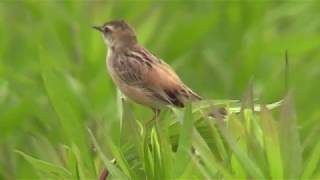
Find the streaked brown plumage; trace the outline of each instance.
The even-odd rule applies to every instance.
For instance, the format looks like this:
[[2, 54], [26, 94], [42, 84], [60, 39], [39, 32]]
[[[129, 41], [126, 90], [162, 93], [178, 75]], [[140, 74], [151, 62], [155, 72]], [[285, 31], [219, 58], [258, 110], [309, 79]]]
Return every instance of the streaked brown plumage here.
[[178, 107], [183, 107], [187, 101], [196, 101], [202, 98], [185, 85], [170, 66], [140, 45], [138, 43], [136, 35], [133, 29], [123, 20], [116, 20], [106, 23], [102, 26], [93, 26], [102, 33], [108, 49], [107, 62], [107, 66], [110, 74], [117, 87], [129, 98], [138, 103], [146, 106], [152, 108], [155, 114], [149, 122], [155, 120], [159, 113], [161, 108], [167, 105], [172, 105]]

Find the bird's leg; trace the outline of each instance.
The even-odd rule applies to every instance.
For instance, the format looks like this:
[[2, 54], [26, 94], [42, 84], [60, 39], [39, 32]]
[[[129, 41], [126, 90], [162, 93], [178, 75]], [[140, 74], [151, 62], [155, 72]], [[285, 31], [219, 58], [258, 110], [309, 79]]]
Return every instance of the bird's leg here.
[[154, 113], [153, 117], [144, 124], [144, 127], [146, 128], [150, 127], [148, 126], [153, 123], [158, 117], [160, 113], [160, 110], [158, 109], [152, 108], [152, 109]]
[[100, 175], [99, 180], [106, 180], [109, 174], [109, 170], [108, 172], [107, 168], [104, 168]]

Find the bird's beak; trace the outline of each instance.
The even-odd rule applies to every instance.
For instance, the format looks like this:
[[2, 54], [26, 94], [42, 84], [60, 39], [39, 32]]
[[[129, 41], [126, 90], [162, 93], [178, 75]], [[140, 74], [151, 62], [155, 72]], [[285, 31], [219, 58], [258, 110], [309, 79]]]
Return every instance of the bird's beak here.
[[98, 26], [93, 26], [91, 27], [101, 32], [103, 32], [103, 31], [102, 27]]

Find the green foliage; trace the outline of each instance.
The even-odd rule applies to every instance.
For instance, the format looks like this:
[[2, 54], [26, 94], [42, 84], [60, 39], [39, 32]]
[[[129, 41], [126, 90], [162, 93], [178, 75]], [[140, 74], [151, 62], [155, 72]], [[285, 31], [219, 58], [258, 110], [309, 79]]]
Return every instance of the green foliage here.
[[[242, 1], [227, 2], [143, 1], [86, 1], [78, 2], [72, 1], [0, 1], [0, 179], [97, 179], [103, 168], [107, 167], [111, 179], [320, 179], [320, 144], [317, 137], [320, 127], [319, 101], [316, 93], [320, 91], [319, 48], [320, 43], [319, 34], [320, 24], [316, 19], [320, 14], [318, 1], [298, 2], [284, 2], [272, 1], [264, 2]], [[188, 105], [185, 109], [170, 109], [163, 111], [159, 119], [150, 128], [144, 129], [143, 125], [151, 115], [151, 111], [127, 101], [116, 89], [105, 71], [105, 47], [100, 35], [91, 29], [91, 25], [118, 18], [127, 19], [136, 29], [141, 43], [174, 67], [183, 80], [194, 90], [208, 99], [240, 99], [248, 82], [252, 78], [252, 84], [243, 100], [208, 100]], [[208, 118], [206, 114], [219, 107], [226, 107], [230, 114], [225, 121]], [[289, 69], [285, 70], [284, 54], [288, 50]], [[287, 95], [286, 89], [287, 83], [292, 92]], [[262, 102], [276, 102], [271, 104], [259, 104]], [[284, 101], [275, 101], [285, 96]]]
[[28, 155], [20, 151], [15, 151], [18, 153], [22, 156], [31, 164], [37, 169], [39, 169], [39, 171], [43, 171], [46, 172], [51, 173], [50, 175], [55, 178], [65, 178], [63, 179], [71, 178], [71, 173], [67, 170], [64, 168], [47, 162], [36, 159], [35, 158]]

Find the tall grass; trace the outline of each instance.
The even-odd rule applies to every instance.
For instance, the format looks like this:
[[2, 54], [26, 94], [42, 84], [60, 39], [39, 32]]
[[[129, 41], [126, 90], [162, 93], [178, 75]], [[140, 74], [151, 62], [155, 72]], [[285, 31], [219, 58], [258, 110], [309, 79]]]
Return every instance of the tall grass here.
[[[319, 178], [316, 169], [320, 153], [317, 147], [313, 148], [312, 153], [306, 156], [306, 161], [302, 158], [304, 152], [302, 148], [291, 93], [282, 102], [279, 118], [275, 119], [266, 105], [255, 105], [251, 108], [241, 106], [242, 111], [230, 112], [233, 109], [241, 109], [233, 100], [222, 104], [230, 111], [226, 119], [216, 119], [206, 116], [204, 112], [212, 111], [222, 103], [215, 104], [211, 102], [201, 102], [194, 107], [190, 104], [183, 110], [174, 110], [175, 113], [168, 111], [164, 112], [154, 125], [145, 129], [140, 122], [136, 120], [129, 102], [123, 99], [118, 101], [122, 109], [118, 123], [115, 127], [120, 127], [120, 135], [113, 139], [112, 131], [105, 132], [105, 137], [98, 142], [95, 133], [89, 130], [90, 135], [93, 146], [84, 146], [80, 149], [81, 143], [72, 144], [72, 147], [65, 146], [61, 153], [66, 155], [63, 161], [64, 166], [60, 166], [36, 159], [20, 151], [16, 151], [22, 156], [38, 171], [43, 173], [39, 178], [56, 178], [86, 179], [97, 178], [96, 171], [105, 166], [110, 174], [108, 178], [125, 179], [222, 179], [252, 178], [257, 179], [298, 179], [302, 177], [306, 179], [314, 179]], [[89, 163], [94, 162], [96, 170], [87, 168], [85, 162]], [[252, 97], [247, 97], [242, 104], [253, 104]], [[91, 151], [90, 159], [85, 159], [87, 151]], [[81, 128], [80, 132], [85, 130], [85, 126]], [[302, 164], [308, 164], [305, 168]], [[261, 112], [256, 112], [257, 108]], [[308, 161], [312, 159], [312, 164]]]
[[[71, 179], [93, 179], [98, 177], [103, 167], [107, 167], [112, 178], [152, 179], [221, 178], [307, 179], [319, 177], [320, 145], [318, 135], [320, 125], [317, 93], [320, 89], [318, 81], [320, 77], [319, 62], [319, 23], [316, 19], [320, 14], [318, 1], [290, 2], [266, 1], [262, 2], [242, 1], [225, 2], [145, 1], [76, 1], [0, 1], [0, 179], [44, 179], [48, 178]], [[136, 28], [141, 43], [174, 67], [186, 84], [208, 99], [214, 99], [214, 106], [226, 106], [231, 114], [224, 122], [205, 117], [212, 104], [206, 101], [191, 105], [184, 109], [171, 109], [164, 112], [152, 128], [145, 129], [141, 126], [152, 114], [147, 109], [128, 102], [117, 91], [106, 72], [105, 63], [105, 48], [100, 35], [91, 29], [91, 25], [119, 18], [125, 19]], [[280, 108], [270, 109], [276, 105], [252, 109], [252, 104], [275, 101], [282, 97], [286, 97]], [[287, 85], [292, 93], [287, 96], [283, 55], [287, 48], [290, 62]], [[250, 78], [253, 84], [254, 93], [248, 92], [241, 102], [232, 100], [216, 100], [221, 99], [241, 99]]]

